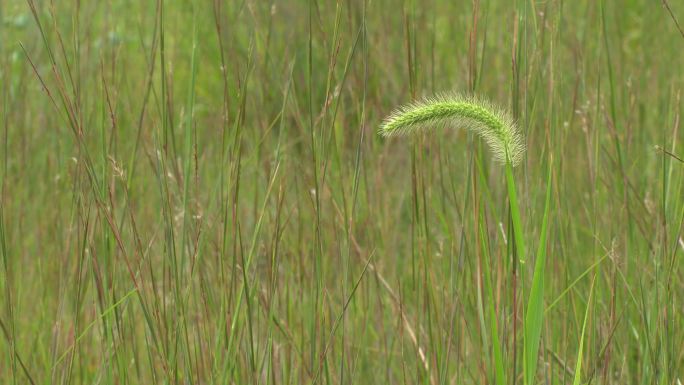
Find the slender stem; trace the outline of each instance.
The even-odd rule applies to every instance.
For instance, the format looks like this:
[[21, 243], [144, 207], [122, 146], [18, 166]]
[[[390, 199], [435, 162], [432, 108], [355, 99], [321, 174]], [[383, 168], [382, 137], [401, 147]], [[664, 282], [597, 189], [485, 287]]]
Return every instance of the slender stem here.
[[[510, 207], [511, 217], [513, 225], [513, 231], [515, 244], [515, 248], [518, 260], [520, 264], [520, 282], [524, 282], [524, 266], [526, 259], [526, 254], [525, 241], [515, 185], [512, 167], [511, 163], [507, 160], [505, 169]], [[523, 354], [523, 375], [527, 380], [527, 359], [526, 354]], [[526, 342], [525, 333], [523, 327], [523, 352], [526, 352]], [[523, 305], [523, 310], [522, 319], [525, 320], [525, 310]], [[524, 299], [524, 289], [521, 294]], [[515, 301], [513, 305], [515, 308]]]
[[521, 264], [525, 264], [526, 253], [526, 249], [519, 207], [517, 197], [511, 162], [506, 162], [506, 175], [508, 194], [513, 225], [513, 230], [517, 255]]
[[483, 255], [485, 260], [483, 269], [485, 278], [485, 288], [487, 296], [488, 308], [492, 337], [493, 359], [496, 385], [503, 385], [507, 383], [504, 369], [505, 365], [501, 349], [497, 323], [497, 315], [494, 305], [495, 299], [492, 287], [491, 271], [493, 268], [490, 261], [489, 248], [487, 244], [484, 226], [481, 221], [480, 226], [480, 240], [482, 245]]

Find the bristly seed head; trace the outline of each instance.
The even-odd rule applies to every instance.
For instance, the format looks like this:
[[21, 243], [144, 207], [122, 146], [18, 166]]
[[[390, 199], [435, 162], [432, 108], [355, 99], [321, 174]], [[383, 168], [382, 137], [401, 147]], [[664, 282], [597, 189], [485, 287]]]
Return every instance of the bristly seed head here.
[[473, 131], [482, 137], [491, 149], [496, 160], [502, 163], [510, 162], [511, 166], [516, 166], [522, 160], [525, 149], [524, 141], [512, 117], [504, 110], [482, 99], [446, 94], [414, 103], [398, 108], [384, 120], [380, 127], [380, 134], [384, 136], [403, 135], [434, 127], [462, 127]]

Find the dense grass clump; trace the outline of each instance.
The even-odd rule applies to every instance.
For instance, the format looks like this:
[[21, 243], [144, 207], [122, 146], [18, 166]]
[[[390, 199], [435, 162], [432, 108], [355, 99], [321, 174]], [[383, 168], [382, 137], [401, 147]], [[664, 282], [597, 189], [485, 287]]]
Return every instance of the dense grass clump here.
[[[684, 154], [683, 1], [439, 0], [143, 0], [0, 0], [0, 384], [117, 385], [243, 384], [280, 385], [418, 384], [422, 385], [655, 384], [679, 385], [684, 379]], [[380, 126], [382, 135], [419, 134], [406, 141], [377, 135]], [[384, 119], [388, 111], [414, 100]]]

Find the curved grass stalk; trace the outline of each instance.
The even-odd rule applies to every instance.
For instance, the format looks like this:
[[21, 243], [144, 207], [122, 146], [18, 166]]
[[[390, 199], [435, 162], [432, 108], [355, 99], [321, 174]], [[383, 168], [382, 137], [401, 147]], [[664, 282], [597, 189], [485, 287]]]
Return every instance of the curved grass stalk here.
[[[380, 128], [380, 135], [387, 136], [410, 134], [425, 129], [447, 127], [461, 127], [472, 131], [481, 136], [491, 149], [495, 160], [505, 165], [505, 173], [516, 254], [520, 264], [524, 264], [527, 256], [526, 244], [512, 168], [521, 162], [525, 149], [524, 141], [513, 119], [507, 112], [484, 100], [472, 97], [464, 97], [457, 95], [443, 95], [400, 107], [384, 120]], [[550, 197], [550, 167], [546, 203], [539, 248], [533, 279], [533, 286], [528, 305], [524, 309], [523, 335], [524, 383], [530, 385], [534, 382], [543, 320], [543, 277], [544, 273], [546, 229]], [[498, 338], [495, 316], [493, 316], [492, 332], [495, 336], [494, 349], [495, 379], [497, 384], [505, 383], [504, 359], [497, 342]], [[486, 273], [486, 280], [489, 285], [490, 278]]]
[[382, 122], [379, 133], [384, 136], [403, 135], [413, 133], [424, 129], [446, 127], [461, 127], [472, 131], [481, 136], [492, 150], [495, 160], [503, 164], [508, 163], [515, 167], [522, 160], [525, 149], [524, 141], [512, 117], [504, 110], [484, 100], [473, 97], [464, 97], [459, 95], [445, 94], [401, 107], [397, 109]]

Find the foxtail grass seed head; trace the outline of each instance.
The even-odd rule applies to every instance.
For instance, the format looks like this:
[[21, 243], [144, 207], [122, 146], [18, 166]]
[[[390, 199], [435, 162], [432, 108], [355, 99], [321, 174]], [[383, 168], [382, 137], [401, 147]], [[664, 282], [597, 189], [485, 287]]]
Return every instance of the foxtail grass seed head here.
[[513, 119], [508, 112], [482, 99], [449, 94], [426, 99], [400, 107], [390, 114], [383, 122], [380, 127], [380, 134], [386, 137], [397, 135], [405, 135], [415, 133], [425, 129], [447, 127], [464, 128], [472, 131], [481, 136], [492, 150], [494, 159], [501, 163], [510, 162], [512, 166], [518, 165], [522, 159], [525, 149], [524, 141]]

